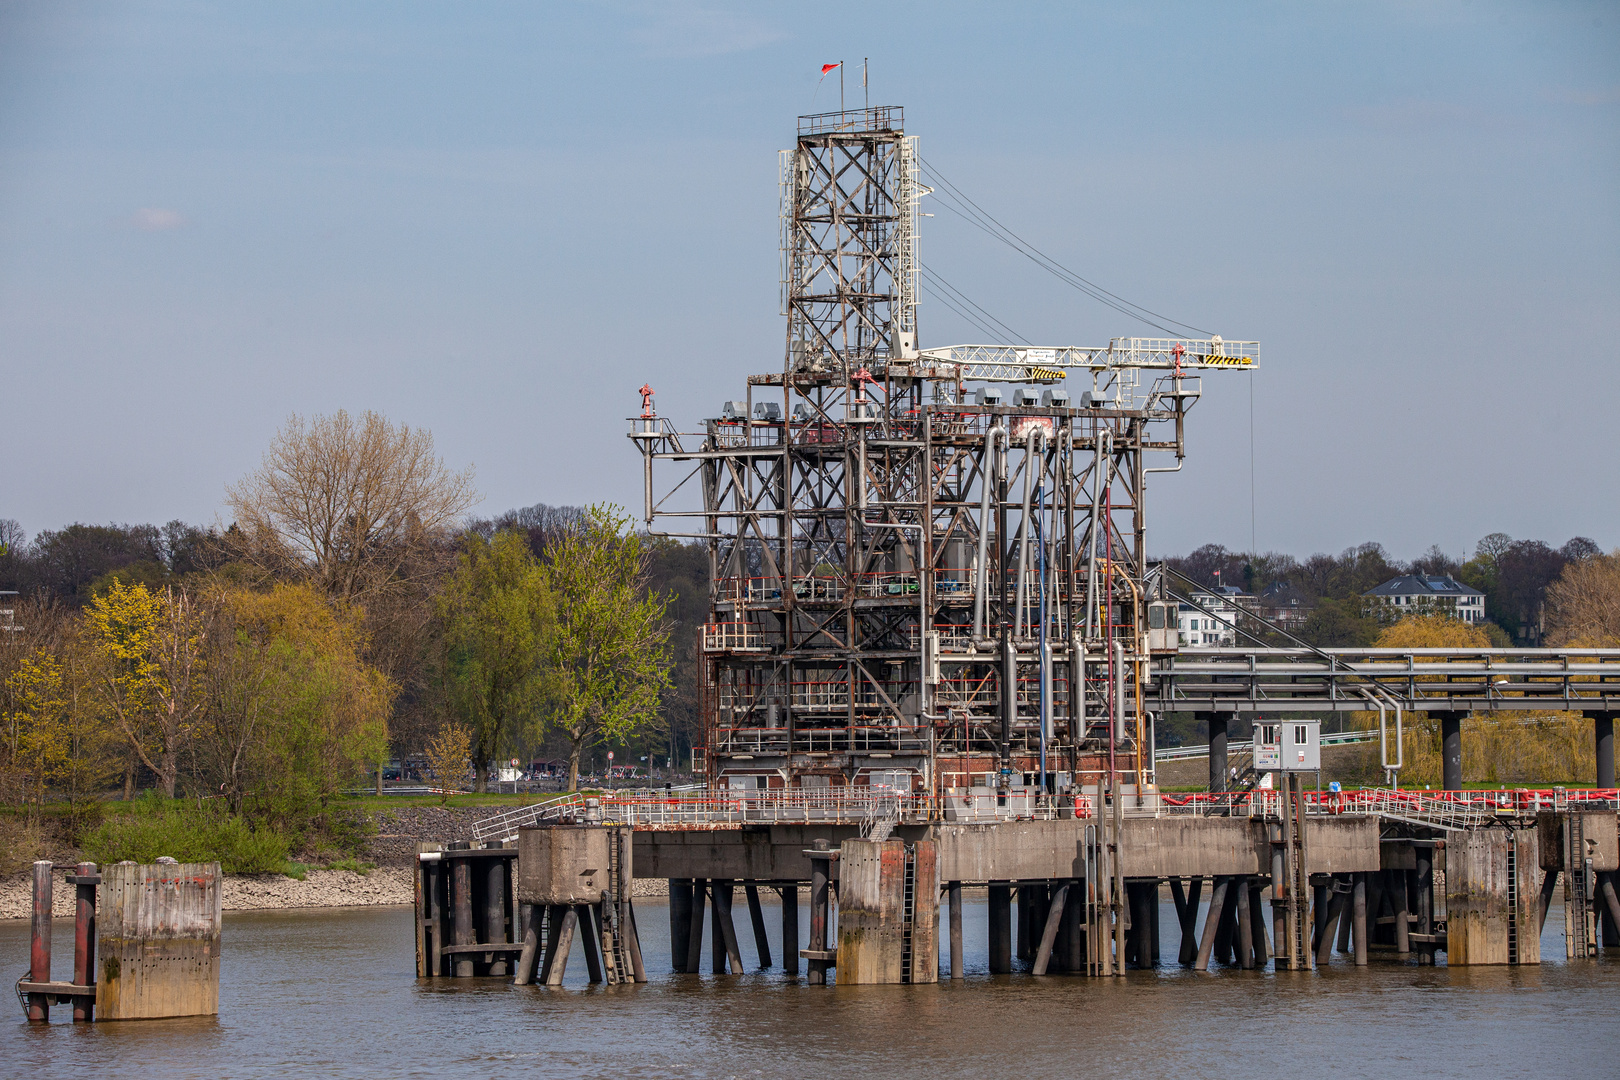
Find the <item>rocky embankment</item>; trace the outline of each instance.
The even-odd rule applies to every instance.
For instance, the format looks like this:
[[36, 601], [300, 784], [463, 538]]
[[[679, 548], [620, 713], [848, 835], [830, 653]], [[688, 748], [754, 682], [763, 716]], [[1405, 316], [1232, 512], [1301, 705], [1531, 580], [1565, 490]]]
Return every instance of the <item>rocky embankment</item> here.
[[[309, 869], [303, 881], [280, 874], [227, 875], [221, 900], [225, 911], [264, 910], [412, 904], [414, 900], [412, 873], [418, 843], [471, 839], [473, 824], [500, 812], [500, 808], [423, 806], [379, 811], [375, 816], [376, 833], [368, 840], [362, 858], [375, 864], [375, 868], [364, 874], [348, 870]], [[27, 919], [31, 913], [31, 878], [25, 872], [0, 881], [0, 919]], [[75, 855], [56, 857], [58, 868], [53, 886], [53, 914], [70, 918], [74, 911], [74, 888], [64, 880], [69, 871], [66, 865]], [[636, 882], [635, 896], [666, 895], [667, 882], [643, 879]]]

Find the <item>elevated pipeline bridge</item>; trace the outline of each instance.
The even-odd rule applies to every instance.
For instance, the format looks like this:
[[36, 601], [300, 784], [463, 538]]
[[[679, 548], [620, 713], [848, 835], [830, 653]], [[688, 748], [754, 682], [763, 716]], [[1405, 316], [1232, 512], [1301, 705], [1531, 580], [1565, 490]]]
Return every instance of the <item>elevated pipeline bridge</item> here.
[[1366, 648], [1358, 649], [1268, 648], [1251, 646], [1190, 650], [1155, 657], [1143, 690], [1150, 706], [1166, 712], [1256, 713], [1282, 711], [1307, 713], [1377, 711], [1377, 702], [1411, 711], [1480, 712], [1563, 710], [1591, 713], [1620, 712], [1620, 649], [1532, 649]]

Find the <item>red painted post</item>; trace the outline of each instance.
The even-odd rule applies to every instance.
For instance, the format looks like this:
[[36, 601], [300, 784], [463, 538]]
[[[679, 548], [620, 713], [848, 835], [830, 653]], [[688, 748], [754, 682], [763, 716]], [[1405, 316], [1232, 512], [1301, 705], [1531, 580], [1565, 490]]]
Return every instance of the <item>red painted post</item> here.
[[[73, 983], [80, 986], [92, 986], [95, 982], [96, 912], [97, 889], [99, 882], [98, 868], [95, 863], [82, 862], [77, 865], [75, 879], [76, 908]], [[73, 1022], [89, 1022], [93, 1020], [94, 998], [76, 997], [73, 1001]]]
[[[51, 978], [52, 863], [48, 861], [36, 861], [33, 865], [32, 925], [30, 982], [49, 982]], [[32, 1022], [49, 1022], [49, 997], [44, 994], [29, 993], [28, 998], [28, 1019]]]

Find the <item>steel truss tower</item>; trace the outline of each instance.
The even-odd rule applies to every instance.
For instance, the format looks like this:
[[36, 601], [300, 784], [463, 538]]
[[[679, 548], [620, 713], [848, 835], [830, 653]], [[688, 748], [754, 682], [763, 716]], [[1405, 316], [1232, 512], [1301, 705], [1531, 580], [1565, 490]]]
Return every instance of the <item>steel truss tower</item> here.
[[[905, 135], [898, 107], [801, 117], [796, 148], [782, 154], [782, 306], [788, 325], [782, 370], [749, 378], [746, 398], [730, 401], [697, 433], [681, 433], [646, 407], [630, 433], [645, 457], [646, 519], [702, 521], [701, 528], [671, 531], [708, 542], [712, 608], [702, 639], [704, 766], [710, 783], [733, 788], [884, 786], [910, 792], [979, 796], [1010, 806], [1068, 792], [1144, 793], [1153, 786], [1152, 717], [1144, 707], [1144, 667], [1154, 650], [1176, 647], [1174, 605], [1155, 603], [1158, 584], [1145, 559], [1145, 454], [1156, 450], [1184, 457], [1184, 416], [1200, 393], [1200, 370], [1253, 365], [1254, 343], [1118, 338], [1105, 348], [1030, 349], [991, 345], [918, 348], [915, 290], [919, 185], [915, 139]], [[659, 497], [654, 462], [684, 463], [681, 478]], [[670, 507], [695, 477], [701, 486], [701, 510]], [[1059, 385], [1070, 372], [1087, 378], [1077, 402]]]

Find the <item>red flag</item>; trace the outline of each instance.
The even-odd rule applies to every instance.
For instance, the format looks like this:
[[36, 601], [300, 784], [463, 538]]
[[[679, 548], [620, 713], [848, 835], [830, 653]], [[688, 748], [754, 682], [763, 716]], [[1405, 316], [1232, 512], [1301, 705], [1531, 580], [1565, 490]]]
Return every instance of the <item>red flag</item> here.
[[837, 63], [823, 64], [821, 68], [821, 75], [825, 76], [828, 72], [841, 66], [841, 62]]

